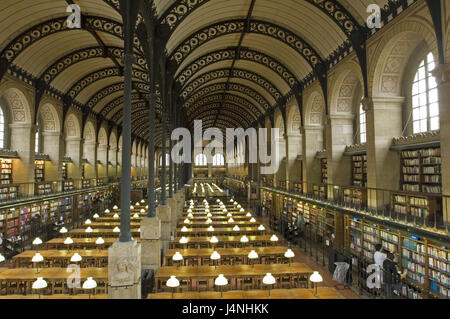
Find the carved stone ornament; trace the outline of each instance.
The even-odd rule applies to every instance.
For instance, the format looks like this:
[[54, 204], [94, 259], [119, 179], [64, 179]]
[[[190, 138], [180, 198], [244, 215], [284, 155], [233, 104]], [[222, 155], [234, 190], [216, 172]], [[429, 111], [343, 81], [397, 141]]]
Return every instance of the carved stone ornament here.
[[363, 109], [366, 112], [373, 109], [373, 105], [374, 107], [373, 101], [371, 97], [364, 97], [361, 102]]
[[[129, 243], [115, 243], [116, 247], [113, 247], [114, 252], [111, 255], [111, 249], [109, 252], [110, 256], [108, 261], [109, 265], [108, 270], [110, 272], [109, 277], [109, 283], [112, 287], [129, 286], [135, 285], [140, 279], [141, 272], [140, 265], [140, 260], [139, 256], [140, 252], [140, 245], [137, 250], [136, 247], [132, 247]], [[137, 244], [135, 241], [133, 246]]]
[[420, 133], [415, 134], [404, 137], [400, 137], [396, 138], [393, 139], [393, 145], [396, 146], [400, 145], [419, 144], [431, 142], [435, 142], [440, 140], [440, 132], [441, 131], [437, 130], [436, 131], [432, 131]]

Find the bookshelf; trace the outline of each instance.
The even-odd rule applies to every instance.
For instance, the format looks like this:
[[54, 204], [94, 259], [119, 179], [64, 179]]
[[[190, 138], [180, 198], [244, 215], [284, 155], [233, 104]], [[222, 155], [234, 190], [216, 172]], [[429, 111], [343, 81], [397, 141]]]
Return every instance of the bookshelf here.
[[62, 179], [64, 180], [68, 179], [68, 171], [67, 164], [68, 163], [64, 162], [62, 164]]
[[364, 155], [353, 155], [352, 158], [352, 182], [353, 186], [362, 187], [366, 187], [367, 179], [367, 157], [364, 153]]
[[328, 179], [327, 170], [327, 158], [322, 158], [321, 160], [320, 158], [321, 164], [321, 183], [323, 184], [327, 184], [327, 177]]
[[404, 191], [430, 193], [435, 193], [439, 194], [442, 192], [441, 165], [441, 155], [440, 148], [432, 148], [430, 149], [426, 149], [405, 151], [401, 152], [401, 189]]
[[82, 188], [89, 188], [91, 187], [91, 183], [90, 179], [83, 179], [82, 184]]
[[367, 265], [373, 263], [374, 244], [381, 243], [384, 249], [392, 252], [395, 256], [395, 260], [401, 272], [406, 271], [406, 278], [401, 291], [404, 298], [414, 299], [433, 298], [449, 298], [449, 278], [450, 270], [449, 251], [446, 245], [441, 245], [408, 233], [398, 230], [388, 228], [381, 225], [374, 225], [364, 220], [359, 219], [346, 216], [345, 220], [346, 226], [346, 246], [353, 258], [353, 263], [355, 266], [359, 263], [362, 268], [366, 270]]
[[349, 203], [356, 205], [365, 205], [367, 202], [367, 189], [361, 188], [344, 188], [343, 192], [344, 202]]
[[17, 186], [12, 185], [13, 183], [12, 176], [12, 172], [13, 164], [11, 159], [0, 158], [1, 171], [0, 180], [0, 200], [2, 201], [16, 199], [18, 196], [18, 190]]
[[300, 183], [294, 183], [293, 186], [293, 191], [296, 193], [302, 193], [302, 184]]
[[45, 167], [45, 161], [41, 160], [36, 160], [35, 163], [35, 181], [38, 182], [43, 182], [45, 179], [44, 171]]
[[68, 179], [63, 181], [63, 185], [64, 191], [70, 191], [75, 189], [74, 182], [72, 179]]
[[40, 196], [50, 194], [52, 192], [51, 183], [40, 183], [35, 185], [37, 190], [36, 194]]
[[313, 191], [314, 195], [320, 197], [318, 198], [322, 198], [326, 199], [327, 197], [326, 185], [313, 185]]
[[396, 193], [398, 194], [393, 194], [393, 206], [394, 212], [400, 216], [404, 217], [408, 221], [415, 221], [421, 223], [425, 223], [430, 219], [434, 220], [434, 215], [441, 215], [442, 209], [442, 199], [439, 197], [424, 196], [404, 194], [400, 194]]

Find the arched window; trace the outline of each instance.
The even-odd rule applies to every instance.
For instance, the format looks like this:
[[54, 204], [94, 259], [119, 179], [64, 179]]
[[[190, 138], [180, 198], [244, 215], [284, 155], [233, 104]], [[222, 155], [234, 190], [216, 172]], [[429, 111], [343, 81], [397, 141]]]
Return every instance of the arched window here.
[[35, 153], [39, 153], [40, 147], [39, 142], [40, 144], [40, 137], [39, 130], [37, 130], [35, 134]]
[[437, 84], [436, 79], [429, 73], [435, 68], [435, 64], [433, 54], [430, 52], [420, 64], [414, 78], [412, 89], [412, 109], [413, 133], [420, 133], [429, 131], [438, 130], [440, 126], [439, 121], [439, 102]]
[[0, 149], [6, 148], [5, 147], [5, 119], [4, 115], [3, 110], [0, 105]]
[[203, 154], [198, 154], [195, 158], [195, 165], [198, 166], [207, 166], [207, 157]]
[[360, 138], [360, 142], [361, 144], [366, 143], [367, 139], [366, 132], [367, 132], [367, 128], [366, 123], [367, 123], [366, 118], [366, 113], [363, 108], [362, 104], [360, 105], [359, 114], [359, 120]]
[[[166, 154], [166, 166], [169, 166], [170, 165], [169, 160], [170, 162], [170, 155], [168, 154]], [[162, 154], [160, 157], [159, 164], [160, 162], [160, 166], [164, 165], [163, 164], [162, 160], [163, 158]]]
[[219, 154], [215, 154], [213, 158], [213, 166], [220, 167], [220, 166], [224, 166], [225, 164], [224, 157], [223, 155], [218, 153]]

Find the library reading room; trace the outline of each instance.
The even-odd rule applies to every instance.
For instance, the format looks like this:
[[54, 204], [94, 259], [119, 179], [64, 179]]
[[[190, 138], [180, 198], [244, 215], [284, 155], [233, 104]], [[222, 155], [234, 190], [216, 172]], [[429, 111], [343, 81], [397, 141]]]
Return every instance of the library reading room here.
[[0, 0], [0, 299], [38, 300], [54, 299], [144, 299], [148, 302], [190, 302], [188, 312], [197, 300], [302, 300], [359, 299], [415, 299], [450, 300], [450, 0]]

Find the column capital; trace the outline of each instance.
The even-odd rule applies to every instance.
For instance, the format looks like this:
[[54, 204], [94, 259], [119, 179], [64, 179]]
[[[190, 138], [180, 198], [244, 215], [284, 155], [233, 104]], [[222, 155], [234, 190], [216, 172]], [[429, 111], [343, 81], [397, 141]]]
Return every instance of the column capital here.
[[323, 130], [323, 126], [321, 125], [313, 126], [315, 125], [305, 125], [300, 128], [301, 133], [304, 133], [306, 131], [318, 131]]
[[446, 63], [448, 64], [441, 64], [434, 69], [431, 73], [436, 79], [438, 85], [444, 84], [450, 82], [450, 63]]
[[37, 127], [36, 125], [29, 123], [12, 123], [8, 126], [12, 129], [16, 129], [14, 128], [20, 129], [27, 128], [32, 129], [36, 129]]
[[59, 132], [53, 132], [43, 131], [42, 134], [42, 136], [61, 136], [61, 133]]
[[83, 140], [82, 138], [78, 137], [66, 137], [65, 140], [67, 142], [82, 142]]
[[355, 115], [351, 114], [330, 114], [328, 117], [329, 120], [353, 120], [355, 117]]

